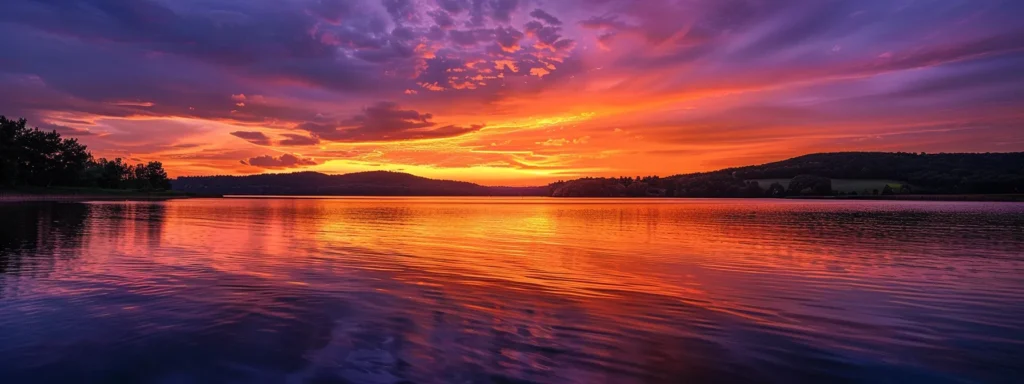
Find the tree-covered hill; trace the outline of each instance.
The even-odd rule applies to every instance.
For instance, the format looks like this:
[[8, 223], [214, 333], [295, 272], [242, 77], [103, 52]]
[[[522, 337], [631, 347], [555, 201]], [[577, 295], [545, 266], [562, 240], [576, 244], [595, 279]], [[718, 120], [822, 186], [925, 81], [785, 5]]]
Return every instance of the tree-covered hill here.
[[768, 164], [727, 169], [721, 172], [732, 173], [738, 178], [752, 179], [790, 178], [803, 174], [808, 174], [837, 179], [884, 179], [904, 181], [916, 187], [940, 193], [1007, 193], [1020, 192], [1024, 184], [1024, 153], [947, 153], [933, 154], [866, 152], [845, 152], [812, 154]]
[[[709, 172], [660, 177], [589, 178], [555, 183], [550, 186], [552, 196], [659, 196], [682, 197], [752, 197], [806, 194], [821, 195], [832, 189], [830, 179], [879, 180], [898, 180], [906, 185], [895, 190], [883, 182], [869, 193], [983, 194], [1024, 193], [1024, 153], [948, 153], [936, 154], [865, 152], [843, 152], [812, 154], [767, 164], [732, 168]], [[758, 179], [793, 179], [801, 182], [786, 186], [781, 184], [759, 185]]]
[[314, 172], [304, 172], [280, 174], [267, 174], [244, 176], [223, 176], [181, 177], [172, 182], [174, 190], [192, 193], [232, 195], [299, 195], [426, 196], [538, 196], [546, 194], [546, 187], [525, 188], [505, 187], [489, 187], [467, 182], [429, 179], [405, 173], [382, 171], [373, 171], [338, 175], [331, 175]]

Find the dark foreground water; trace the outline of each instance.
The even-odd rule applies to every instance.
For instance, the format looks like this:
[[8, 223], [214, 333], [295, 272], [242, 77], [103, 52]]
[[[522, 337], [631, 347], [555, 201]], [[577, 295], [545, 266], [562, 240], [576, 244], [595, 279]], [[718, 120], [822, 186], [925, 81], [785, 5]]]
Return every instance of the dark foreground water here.
[[1024, 204], [829, 201], [454, 199], [196, 200], [70, 204], [0, 204], [0, 383], [472, 383], [895, 382], [1024, 382]]

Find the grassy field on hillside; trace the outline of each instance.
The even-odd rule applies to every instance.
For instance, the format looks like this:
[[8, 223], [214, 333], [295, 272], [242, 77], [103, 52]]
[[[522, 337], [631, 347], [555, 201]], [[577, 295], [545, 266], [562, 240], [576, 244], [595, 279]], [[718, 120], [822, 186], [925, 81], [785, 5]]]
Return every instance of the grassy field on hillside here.
[[[877, 188], [880, 192], [887, 184], [895, 191], [899, 191], [904, 182], [892, 180], [874, 179], [832, 179], [832, 189], [840, 192], [847, 193], [856, 192], [860, 194], [866, 190], [871, 191]], [[762, 189], [766, 189], [772, 184], [777, 182], [787, 188], [789, 187], [790, 179], [754, 179], [748, 181], [757, 181]]]

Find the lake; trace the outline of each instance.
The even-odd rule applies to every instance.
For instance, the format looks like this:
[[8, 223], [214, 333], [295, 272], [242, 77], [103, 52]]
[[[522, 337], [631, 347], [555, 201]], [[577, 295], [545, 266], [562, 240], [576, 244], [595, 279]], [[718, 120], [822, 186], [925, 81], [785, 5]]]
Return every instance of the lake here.
[[753, 200], [590, 200], [535, 198], [336, 198], [332, 199], [197, 199], [160, 202], [0, 203], [0, 383], [658, 383], [695, 382], [1018, 382], [1024, 378], [1024, 203]]

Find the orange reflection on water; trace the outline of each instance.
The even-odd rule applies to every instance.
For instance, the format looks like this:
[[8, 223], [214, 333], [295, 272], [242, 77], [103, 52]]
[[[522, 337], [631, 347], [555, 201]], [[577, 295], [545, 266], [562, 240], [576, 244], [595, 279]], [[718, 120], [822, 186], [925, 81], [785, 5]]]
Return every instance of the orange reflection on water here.
[[[415, 382], [436, 382], [454, 372], [474, 371], [539, 382], [668, 382], [680, 378], [750, 381], [749, 372], [778, 374], [773, 381], [818, 377], [818, 365], [806, 366], [805, 361], [869, 361], [886, 366], [914, 355], [927, 370], [972, 378], [989, 377], [972, 370], [979, 358], [1000, 367], [1018, 350], [1024, 315], [1012, 305], [1024, 297], [1020, 256], [1024, 251], [1024, 206], [1014, 204], [757, 200], [651, 200], [507, 198], [271, 198], [72, 204], [11, 217], [17, 222], [32, 222], [4, 233], [1, 244], [30, 244], [15, 251], [14, 266], [0, 262], [0, 313], [27, 326], [82, 327], [81, 335], [118, 330], [111, 345], [153, 342], [148, 337], [177, 340], [178, 335], [217, 340], [204, 346], [231, 364], [235, 349], [295, 360], [286, 369], [336, 370], [353, 356], [380, 356], [377, 366]], [[832, 378], [861, 377], [863, 365], [828, 366]], [[928, 360], [933, 356], [967, 356], [973, 360]], [[761, 370], [736, 370], [737, 364]]]
[[[978, 267], [955, 244], [970, 232], [951, 233], [930, 227], [931, 212], [901, 213], [899, 219], [887, 219], [886, 207], [873, 207], [874, 215], [865, 215], [855, 203], [834, 204], [763, 201], [696, 200], [686, 201], [642, 201], [460, 198], [347, 198], [339, 199], [203, 200], [166, 203], [160, 230], [163, 244], [204, 251], [206, 255], [194, 262], [231, 273], [242, 273], [283, 282], [314, 284], [294, 275], [296, 270], [322, 269], [341, 276], [359, 271], [373, 271], [399, 282], [453, 287], [494, 296], [538, 293], [587, 298], [629, 298], [639, 293], [670, 298], [716, 310], [772, 321], [785, 308], [767, 309], [763, 301], [784, 292], [831, 287], [861, 287], [884, 293], [889, 286], [878, 282], [890, 279], [928, 286], [938, 281], [963, 290], [985, 289], [990, 278], [1005, 277], [1011, 266], [997, 260]], [[986, 251], [996, 255], [1017, 249], [995, 249]], [[909, 260], [922, 268], [905, 268]], [[974, 272], [967, 276], [956, 273], [968, 269]]]

